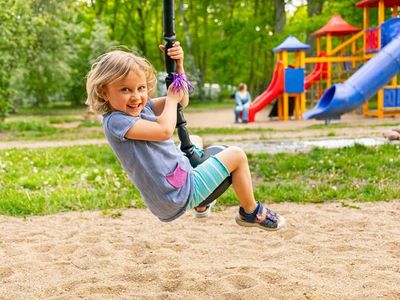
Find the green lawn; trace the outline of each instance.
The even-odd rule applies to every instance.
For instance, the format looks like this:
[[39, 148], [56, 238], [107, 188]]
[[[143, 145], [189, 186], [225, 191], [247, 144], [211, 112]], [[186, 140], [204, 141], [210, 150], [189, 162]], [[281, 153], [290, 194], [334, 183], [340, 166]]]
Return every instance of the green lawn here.
[[[31, 149], [0, 150], [0, 213], [15, 216], [50, 214], [62, 211], [107, 209], [133, 207], [145, 207], [138, 192], [129, 180], [108, 145], [95, 146]], [[341, 149], [317, 149], [305, 154], [291, 154], [285, 153], [273, 155], [264, 154], [248, 155], [255, 183], [255, 194], [258, 199], [276, 202], [288, 201], [302, 203], [341, 200], [374, 201], [400, 199], [400, 180], [398, 174], [400, 166], [400, 147], [395, 145], [384, 145], [376, 148], [357, 145]], [[238, 202], [230, 188], [219, 200], [220, 205], [237, 205]]]
[[[145, 207], [138, 192], [129, 180], [108, 145], [91, 146], [35, 149], [16, 149], [0, 151], [0, 214], [19, 216], [49, 214], [63, 211], [103, 209], [108, 214], [110, 209], [132, 207]], [[398, 174], [400, 166], [400, 146], [390, 145], [369, 148], [358, 145], [353, 147], [333, 150], [327, 149], [316, 149], [308, 153], [296, 154], [283, 153], [274, 155], [264, 154], [248, 154], [254, 181], [256, 199], [279, 202], [283, 201], [298, 202], [320, 202], [333, 200], [364, 201], [372, 201], [400, 199], [400, 180]], [[84, 120], [85, 108], [69, 109], [51, 108], [47, 109], [24, 110], [0, 123], [0, 137], [2, 141], [10, 140], [39, 141], [72, 140], [94, 138], [104, 139], [100, 121]], [[249, 132], [270, 132], [275, 130], [266, 128], [242, 127], [238, 128], [191, 128], [190, 133], [202, 135], [243, 135], [243, 140]], [[219, 204], [226, 205], [239, 204], [231, 188], [219, 200]], [[331, 125], [327, 136], [335, 136], [335, 128], [353, 127], [349, 124], [340, 123]], [[194, 105], [193, 110], [210, 109], [209, 103]], [[303, 130], [319, 130], [327, 127], [318, 125], [313, 125]], [[227, 103], [215, 103], [213, 108], [222, 108]], [[398, 126], [399, 123], [392, 122], [381, 126]], [[370, 125], [356, 125], [361, 127]]]

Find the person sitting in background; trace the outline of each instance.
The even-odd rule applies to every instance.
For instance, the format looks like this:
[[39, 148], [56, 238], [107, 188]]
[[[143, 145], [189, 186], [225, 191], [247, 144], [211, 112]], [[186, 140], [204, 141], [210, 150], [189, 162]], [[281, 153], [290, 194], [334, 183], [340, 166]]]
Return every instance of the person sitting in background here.
[[242, 113], [242, 122], [247, 124], [248, 120], [248, 112], [249, 106], [251, 102], [251, 98], [250, 94], [247, 90], [247, 85], [243, 83], [242, 83], [238, 86], [238, 90], [235, 94], [235, 96], [236, 106], [234, 111], [235, 115], [235, 123], [239, 122], [240, 113]]

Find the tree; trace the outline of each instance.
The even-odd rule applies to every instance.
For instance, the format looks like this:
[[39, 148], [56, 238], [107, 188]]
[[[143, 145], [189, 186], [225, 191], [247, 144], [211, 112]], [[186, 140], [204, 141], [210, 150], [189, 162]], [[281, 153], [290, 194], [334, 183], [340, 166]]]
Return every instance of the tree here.
[[4, 119], [14, 104], [11, 99], [13, 91], [12, 81], [12, 75], [18, 67], [22, 58], [27, 54], [29, 45], [29, 29], [27, 15], [28, 7], [25, 2], [21, 1], [0, 0], [0, 7], [3, 7], [0, 11], [0, 85], [0, 121]]
[[280, 34], [283, 30], [284, 27], [286, 23], [286, 17], [285, 4], [285, 0], [274, 0], [275, 8], [275, 33]]
[[[322, 13], [322, 9], [325, 1], [323, 0], [308, 0], [307, 11], [307, 15], [310, 20], [314, 17], [318, 16]], [[314, 56], [316, 52], [316, 44], [315, 39], [311, 36], [310, 31], [311, 30], [307, 30], [307, 38], [306, 43], [310, 45], [310, 56]]]
[[179, 7], [180, 15], [182, 20], [182, 24], [184, 29], [186, 44], [186, 48], [187, 50], [185, 54], [186, 60], [193, 76], [192, 77], [197, 84], [198, 88], [199, 95], [199, 99], [204, 102], [204, 92], [202, 88], [200, 88], [204, 86], [204, 81], [203, 83], [202, 79], [199, 74], [199, 71], [194, 61], [192, 46], [192, 41], [189, 29], [189, 25], [185, 15], [185, 7], [184, 0], [180, 0]]

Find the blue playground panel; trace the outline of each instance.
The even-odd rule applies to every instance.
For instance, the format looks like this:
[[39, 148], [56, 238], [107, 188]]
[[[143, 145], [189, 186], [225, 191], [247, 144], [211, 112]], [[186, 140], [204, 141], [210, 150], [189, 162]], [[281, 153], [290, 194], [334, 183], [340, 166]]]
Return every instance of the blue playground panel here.
[[383, 47], [393, 40], [392, 39], [400, 34], [400, 17], [395, 17], [397, 18], [391, 18], [381, 25], [381, 47]]
[[384, 89], [384, 107], [390, 108], [399, 107], [400, 107], [400, 89], [398, 88], [387, 88], [389, 89]]
[[284, 76], [285, 80], [285, 88], [284, 92], [287, 93], [303, 93], [304, 91], [304, 83], [305, 77], [304, 68], [296, 68], [298, 69], [286, 68]]

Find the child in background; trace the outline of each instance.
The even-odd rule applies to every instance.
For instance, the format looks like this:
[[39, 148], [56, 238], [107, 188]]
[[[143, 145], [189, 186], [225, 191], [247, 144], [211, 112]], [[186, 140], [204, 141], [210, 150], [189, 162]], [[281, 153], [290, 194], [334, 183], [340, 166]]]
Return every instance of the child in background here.
[[[178, 102], [185, 108], [189, 101], [187, 89], [179, 91], [170, 87], [165, 97], [150, 99], [156, 85], [155, 70], [148, 61], [131, 53], [120, 51], [112, 51], [99, 57], [93, 65], [87, 77], [87, 104], [95, 111], [104, 115], [103, 128], [107, 139], [126, 172], [137, 188], [150, 211], [162, 221], [171, 221], [179, 217], [189, 208], [196, 208], [199, 214], [206, 215], [211, 207], [197, 207], [204, 200], [231, 174], [233, 187], [241, 205], [235, 221], [240, 225], [249, 227], [254, 226], [268, 230], [277, 230], [285, 224], [284, 218], [255, 201], [247, 158], [243, 150], [238, 147], [229, 147], [216, 155], [211, 157], [195, 168], [191, 166], [188, 159], [174, 143], [172, 138], [176, 123]], [[184, 77], [183, 50], [177, 41], [166, 53], [175, 60], [177, 73]], [[195, 139], [194, 143], [201, 148], [201, 140]], [[164, 52], [164, 46], [159, 47]]]
[[251, 101], [251, 97], [250, 94], [247, 89], [247, 85], [243, 83], [239, 83], [238, 90], [235, 94], [235, 98], [236, 104], [234, 112], [235, 112], [235, 123], [239, 123], [239, 118], [241, 112], [242, 114], [242, 122], [247, 124], [248, 120], [248, 112]]

